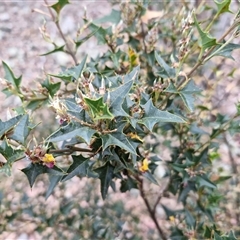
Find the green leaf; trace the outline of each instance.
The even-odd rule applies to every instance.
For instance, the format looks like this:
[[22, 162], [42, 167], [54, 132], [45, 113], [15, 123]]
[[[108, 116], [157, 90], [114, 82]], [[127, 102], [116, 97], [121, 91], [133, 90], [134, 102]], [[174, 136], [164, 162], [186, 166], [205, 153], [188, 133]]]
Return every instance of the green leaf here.
[[137, 183], [136, 181], [129, 177], [126, 179], [122, 179], [121, 182], [120, 190], [121, 192], [125, 192], [129, 191], [133, 188], [137, 189], [138, 188]]
[[160, 66], [162, 67], [169, 78], [174, 78], [176, 74], [175, 73], [175, 69], [170, 67], [161, 57], [155, 50], [155, 58]]
[[200, 36], [200, 40], [199, 38], [200, 44], [201, 49], [202, 47], [201, 52], [203, 53], [206, 49], [217, 45], [216, 39], [212, 37], [206, 32], [203, 31], [199, 25], [199, 24], [196, 18], [195, 14], [193, 14], [194, 17], [194, 21], [197, 28], [198, 32]]
[[7, 122], [2, 122], [0, 118], [0, 139], [8, 132], [12, 130], [13, 130], [14, 126], [16, 126], [16, 125], [22, 117], [22, 115], [19, 115], [15, 117], [10, 119], [11, 120], [5, 121]]
[[103, 199], [105, 199], [108, 191], [108, 189], [111, 183], [114, 176], [114, 168], [108, 161], [105, 165], [97, 169], [94, 170], [99, 174], [99, 178], [101, 183], [101, 194]]
[[61, 175], [54, 175], [50, 174], [49, 176], [49, 180], [50, 184], [49, 183], [48, 189], [46, 193], [45, 199], [47, 200], [48, 198], [52, 193], [54, 189], [61, 180], [63, 176]]
[[209, 180], [206, 176], [197, 176], [197, 182], [199, 183], [200, 187], [203, 186], [211, 188], [216, 188], [216, 185]]
[[222, 46], [217, 47], [215, 51], [213, 52], [211, 56], [213, 57], [216, 56], [221, 56], [227, 58], [229, 58], [233, 60], [235, 59], [232, 56], [232, 51], [236, 49], [239, 49], [240, 48], [240, 44], [228, 43], [227, 45], [222, 48], [222, 49], [218, 51], [218, 49]]
[[21, 81], [22, 76], [21, 78], [21, 76], [17, 78], [18, 77], [15, 77], [12, 71], [8, 65], [3, 61], [2, 62], [2, 63], [5, 74], [4, 78], [10, 83], [13, 85], [17, 93], [21, 92], [20, 91], [19, 88]]
[[60, 11], [62, 10], [65, 5], [69, 4], [69, 1], [67, 0], [58, 0], [58, 2], [50, 6], [52, 8], [56, 11], [59, 16]]
[[157, 181], [153, 175], [148, 171], [144, 173], [143, 172], [143, 176], [149, 180], [151, 182], [157, 185], [159, 185]]
[[78, 48], [80, 46], [89, 39], [96, 34], [96, 33], [99, 29], [98, 27], [97, 29], [86, 36], [79, 40], [75, 41], [76, 48]]
[[79, 78], [81, 75], [86, 63], [87, 58], [87, 54], [83, 59], [81, 63], [76, 66], [75, 66], [71, 68], [67, 69], [59, 74], [58, 75], [50, 74], [48, 75], [55, 77], [62, 79], [62, 80], [66, 80], [68, 82], [79, 79]]
[[179, 90], [179, 95], [180, 95], [184, 103], [189, 110], [192, 111], [194, 110], [194, 105], [195, 99], [193, 95], [194, 93], [198, 93], [202, 90], [195, 85], [193, 80], [190, 80], [184, 88], [180, 91]]
[[218, 184], [223, 182], [233, 177], [231, 176], [219, 176], [216, 180], [212, 181], [215, 183], [213, 184]]
[[93, 21], [97, 24], [108, 22], [110, 22], [114, 24], [118, 24], [120, 22], [121, 18], [121, 12], [114, 9], [112, 9], [111, 13], [108, 15], [96, 20]]
[[14, 129], [14, 130], [13, 134], [8, 138], [10, 138], [24, 145], [27, 137], [29, 135], [31, 128], [29, 124], [29, 116], [27, 115], [23, 115], [19, 121]]
[[30, 163], [27, 167], [21, 170], [26, 176], [27, 176], [31, 189], [37, 177], [41, 174], [47, 173], [50, 174], [54, 175], [63, 176], [65, 173], [62, 172], [62, 170], [55, 166], [53, 168], [49, 168], [46, 166], [41, 164], [35, 163], [37, 164]]
[[231, 2], [231, 0], [224, 0], [220, 2], [216, 0], [214, 0], [215, 4], [216, 4], [218, 9], [217, 14], [217, 15], [221, 15], [220, 14], [225, 12], [229, 12], [231, 13], [230, 9], [229, 9]]
[[141, 105], [145, 112], [142, 118], [137, 122], [144, 125], [151, 131], [152, 131], [155, 124], [161, 122], [168, 122], [185, 123], [185, 121], [183, 119], [176, 115], [170, 113], [166, 111], [162, 111], [158, 109], [153, 105], [152, 100], [153, 99], [149, 99], [146, 104], [142, 105]]
[[61, 84], [60, 82], [56, 83], [51, 83], [48, 78], [41, 84], [41, 85], [47, 89], [51, 97], [53, 97], [60, 88]]
[[189, 228], [194, 229], [196, 225], [196, 221], [192, 214], [186, 209], [185, 210], [185, 219], [186, 223]]
[[81, 155], [75, 156], [76, 155], [72, 155], [73, 162], [70, 167], [69, 167], [67, 171], [68, 175], [64, 176], [62, 179], [62, 181], [66, 181], [77, 175], [78, 176], [83, 177], [87, 176], [88, 177], [97, 177], [97, 174], [90, 169], [91, 167], [91, 161], [89, 158], [85, 158]]
[[111, 121], [114, 117], [109, 111], [109, 109], [106, 103], [103, 102], [103, 97], [101, 97], [97, 99], [92, 99], [85, 97], [84, 100], [87, 105], [89, 108], [91, 112], [91, 114], [94, 120], [107, 119], [111, 119]]
[[85, 141], [89, 146], [92, 137], [96, 132], [96, 131], [88, 127], [75, 123], [72, 122], [67, 125], [62, 127], [52, 134], [48, 139], [48, 141], [55, 142], [63, 141], [66, 140], [78, 137]]
[[42, 54], [40, 54], [40, 56], [44, 56], [57, 52], [65, 52], [64, 47], [66, 46], [64, 45], [60, 46], [54, 46], [56, 47], [52, 50], [46, 53]]
[[4, 166], [0, 168], [0, 172], [2, 172], [9, 176], [11, 175], [11, 171], [12, 165], [15, 161], [19, 160], [25, 157], [25, 154], [23, 150], [17, 150], [13, 149], [10, 145], [9, 146], [6, 139], [4, 139], [4, 140], [0, 146], [0, 153], [7, 161], [4, 165]]
[[121, 86], [117, 88], [109, 93], [110, 97], [110, 102], [109, 107], [110, 111], [115, 117], [120, 116], [128, 116], [128, 114], [123, 110], [122, 106], [123, 102], [126, 97], [126, 96], [129, 92], [133, 84], [133, 80], [132, 80], [125, 83]]
[[[105, 44], [107, 43], [106, 38], [105, 38], [107, 34], [107, 30], [94, 24], [95, 23], [89, 23], [88, 28], [91, 32], [92, 31], [93, 34], [94, 32], [94, 35], [97, 39], [99, 44]], [[85, 19], [85, 23], [87, 22]]]
[[104, 150], [109, 146], [114, 146], [114, 145], [118, 146], [123, 149], [135, 155], [136, 155], [136, 148], [134, 142], [129, 139], [128, 138], [125, 134], [123, 134], [122, 130], [121, 130], [123, 126], [121, 126], [118, 128], [119, 132], [114, 132], [114, 133], [102, 135], [100, 136], [102, 140], [103, 150]]

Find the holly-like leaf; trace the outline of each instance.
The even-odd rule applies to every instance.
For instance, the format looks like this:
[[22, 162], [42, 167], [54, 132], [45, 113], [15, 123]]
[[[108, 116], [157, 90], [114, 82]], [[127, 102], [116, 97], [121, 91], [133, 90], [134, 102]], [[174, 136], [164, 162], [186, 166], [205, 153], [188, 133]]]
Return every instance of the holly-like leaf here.
[[222, 46], [217, 47], [215, 51], [211, 54], [212, 57], [217, 56], [221, 56], [227, 58], [229, 58], [233, 60], [235, 59], [232, 56], [232, 54], [233, 50], [238, 49], [240, 48], [240, 44], [229, 43], [220, 50], [217, 50]]
[[179, 94], [181, 97], [184, 103], [189, 110], [192, 111], [194, 110], [194, 100], [195, 100], [193, 95], [194, 93], [198, 93], [202, 90], [196, 86], [192, 80], [190, 80], [187, 84], [179, 93]]
[[46, 193], [45, 197], [46, 201], [48, 198], [52, 193], [54, 189], [61, 180], [63, 176], [61, 175], [54, 175], [50, 174], [49, 176], [49, 180], [50, 184], [49, 183], [48, 189]]
[[46, 53], [42, 54], [40, 54], [40, 56], [44, 56], [57, 52], [65, 52], [64, 47], [66, 46], [64, 45], [60, 46], [54, 46], [56, 47], [52, 50]]
[[53, 168], [49, 168], [46, 166], [41, 164], [35, 163], [37, 164], [30, 163], [27, 167], [21, 170], [26, 176], [27, 176], [31, 189], [37, 177], [41, 174], [47, 173], [49, 174], [61, 176], [65, 175], [65, 174], [62, 170], [55, 166]]
[[97, 99], [92, 99], [85, 97], [84, 100], [91, 112], [91, 114], [94, 120], [107, 119], [111, 119], [111, 121], [114, 117], [109, 111], [109, 109], [106, 103], [103, 102], [103, 97], [101, 97]]
[[76, 156], [72, 155], [73, 161], [73, 162], [70, 167], [69, 167], [67, 171], [68, 175], [64, 176], [62, 179], [62, 181], [66, 181], [77, 175], [78, 176], [83, 177], [87, 176], [88, 177], [97, 177], [97, 174], [91, 170], [91, 164], [92, 164], [89, 158], [85, 158], [81, 155]]
[[75, 41], [76, 48], [78, 48], [80, 46], [90, 38], [96, 34], [96, 33], [99, 29], [98, 27], [97, 29], [86, 36], [79, 40]]
[[203, 186], [210, 188], [216, 188], [216, 185], [210, 181], [207, 177], [203, 176], [197, 176], [197, 182], [199, 183], [200, 187]]
[[[108, 32], [107, 30], [94, 24], [95, 23], [89, 23], [88, 28], [91, 32], [92, 31], [93, 34], [94, 32], [94, 35], [97, 39], [99, 44], [103, 44], [107, 43], [106, 38], [105, 38]], [[87, 20], [85, 20], [85, 23], [87, 23]]]
[[129, 177], [126, 179], [122, 179], [121, 181], [121, 185], [120, 190], [121, 192], [125, 192], [129, 191], [133, 188], [137, 189], [138, 188], [137, 183], [136, 181]]
[[165, 74], [170, 78], [174, 78], [176, 74], [175, 73], [175, 69], [170, 67], [161, 57], [155, 50], [155, 58], [160, 66], [164, 69]]
[[23, 150], [18, 150], [14, 149], [9, 145], [8, 144], [6, 139], [4, 139], [4, 140], [0, 146], [0, 154], [5, 158], [7, 162], [0, 168], [0, 172], [2, 172], [9, 176], [11, 175], [11, 171], [12, 165], [15, 161], [19, 160], [25, 157], [25, 154]]
[[51, 83], [48, 78], [41, 84], [41, 85], [47, 89], [51, 97], [53, 97], [60, 88], [61, 84], [60, 82], [56, 83]]
[[216, 0], [214, 0], [215, 4], [216, 4], [218, 9], [217, 14], [217, 15], [221, 15], [220, 14], [225, 12], [229, 12], [231, 13], [230, 9], [229, 9], [231, 2], [231, 0], [224, 0], [220, 2]]
[[118, 24], [120, 22], [121, 18], [121, 12], [114, 9], [112, 9], [112, 12], [108, 15], [96, 20], [93, 21], [97, 24], [108, 22], [110, 22], [114, 24]]
[[144, 125], [151, 131], [152, 131], [155, 124], [161, 122], [170, 122], [183, 123], [185, 122], [183, 119], [176, 115], [170, 113], [166, 111], [162, 111], [158, 109], [153, 105], [152, 100], [153, 99], [149, 99], [146, 104], [142, 105], [141, 105], [145, 112], [142, 118], [137, 122]]
[[108, 191], [108, 189], [111, 183], [114, 176], [114, 168], [108, 161], [105, 165], [97, 169], [94, 170], [98, 173], [101, 184], [101, 194], [103, 199], [105, 199]]
[[83, 59], [81, 63], [76, 66], [75, 66], [71, 68], [67, 69], [59, 74], [55, 75], [57, 74], [48, 74], [51, 76], [59, 78], [68, 82], [69, 82], [79, 79], [79, 78], [81, 75], [86, 63], [87, 58], [87, 54]]
[[7, 122], [2, 122], [0, 118], [0, 139], [8, 132], [12, 130], [16, 125], [22, 117], [22, 115], [19, 115], [15, 117], [10, 119], [11, 120], [5, 121]]
[[48, 139], [49, 141], [53, 142], [57, 142], [66, 140], [78, 137], [82, 139], [84, 141], [89, 145], [92, 137], [96, 132], [96, 131], [88, 127], [75, 123], [72, 122], [67, 125], [62, 127], [52, 134]]
[[128, 116], [128, 114], [123, 110], [122, 105], [124, 100], [126, 96], [129, 92], [133, 84], [133, 80], [127, 82], [126, 83], [119, 87], [109, 93], [110, 97], [110, 102], [109, 106], [110, 112], [115, 116], [113, 117], [122, 116]]
[[10, 138], [24, 145], [25, 142], [28, 135], [29, 135], [31, 128], [29, 122], [29, 116], [27, 115], [23, 115], [20, 119], [15, 128], [13, 134], [8, 138]]
[[65, 5], [69, 4], [69, 1], [67, 0], [58, 0], [58, 2], [50, 6], [52, 8], [56, 11], [59, 16], [60, 11], [62, 10]]
[[2, 63], [5, 74], [4, 78], [10, 83], [13, 85], [17, 92], [19, 92], [19, 86], [21, 82], [21, 78], [22, 78], [21, 76], [17, 78], [18, 77], [15, 77], [12, 71], [8, 65], [3, 61], [2, 62]]
[[196, 18], [195, 14], [193, 15], [194, 17], [194, 21], [198, 31], [198, 32], [200, 36], [200, 40], [199, 38], [200, 44], [201, 49], [202, 47], [201, 52], [203, 53], [206, 49], [211, 47], [214, 46], [218, 45], [215, 38], [211, 37], [208, 33], [203, 31], [199, 25], [199, 24]]
[[123, 134], [121, 130], [120, 131], [109, 134], [101, 135], [102, 142], [103, 148], [104, 151], [108, 146], [114, 146], [114, 145], [118, 146], [123, 149], [124, 149], [129, 152], [135, 155], [136, 155], [136, 150], [135, 143], [131, 140], [124, 134]]
[[143, 172], [143, 176], [149, 180], [151, 182], [157, 185], [159, 185], [157, 181], [153, 175], [148, 171], [144, 173]]

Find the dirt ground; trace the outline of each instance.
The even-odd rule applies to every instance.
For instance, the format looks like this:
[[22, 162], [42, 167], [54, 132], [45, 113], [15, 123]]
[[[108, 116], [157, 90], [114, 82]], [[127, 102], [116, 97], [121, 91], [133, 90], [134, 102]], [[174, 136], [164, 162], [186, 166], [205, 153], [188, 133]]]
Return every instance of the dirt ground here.
[[[53, 49], [52, 45], [45, 42], [41, 36], [39, 29], [43, 24], [44, 20], [44, 16], [38, 12], [48, 13], [43, 1], [0, 1], [0, 60], [5, 62], [12, 68], [15, 75], [18, 76], [22, 75], [23, 85], [28, 86], [34, 83], [37, 79], [44, 79], [45, 73], [58, 73], [60, 69], [59, 65], [71, 66], [73, 63], [71, 58], [63, 53], [57, 53], [47, 56], [39, 56]], [[64, 33], [75, 38], [76, 26], [82, 26], [82, 17], [86, 7], [88, 16], [93, 19], [103, 16], [111, 12], [110, 4], [106, 1], [99, 1], [74, 1], [62, 11], [65, 17], [61, 19], [61, 25]], [[234, 78], [226, 77], [223, 69], [221, 73], [226, 79], [219, 84], [217, 92], [213, 99], [208, 100], [218, 102], [220, 112], [233, 114], [235, 110], [235, 104], [240, 98], [240, 90], [239, 86], [240, 80], [240, 56], [239, 51], [234, 52], [235, 62], [231, 61], [226, 61], [226, 69], [234, 66], [236, 70]], [[2, 120], [6, 120], [8, 115], [8, 110], [19, 104], [19, 99], [12, 97], [6, 99], [4, 94], [0, 91], [0, 111]], [[86, 51], [92, 57], [96, 56], [100, 51], [104, 51], [103, 46], [97, 46], [96, 40], [92, 40], [83, 45], [76, 55], [79, 60]], [[239, 142], [228, 135], [230, 147], [234, 157], [238, 163], [240, 163]], [[54, 24], [48, 23], [47, 30], [53, 39], [60, 45], [63, 43], [58, 33]], [[223, 144], [219, 152], [226, 156], [223, 163], [228, 166], [229, 160], [228, 153], [229, 145]], [[137, 194], [133, 193], [131, 196], [133, 201], [129, 203], [133, 205], [137, 202], [141, 205], [142, 201]], [[10, 187], [14, 180], [12, 176], [6, 183], [5, 187]], [[2, 67], [0, 64], [0, 78], [5, 78]], [[145, 224], [152, 221], [146, 216]], [[35, 197], [34, 189], [28, 193]], [[227, 20], [219, 24], [225, 26]], [[0, 80], [0, 90], [2, 90], [3, 86]], [[208, 77], [207, 69], [204, 78]], [[0, 240], [5, 239], [0, 234]], [[235, 43], [240, 43], [238, 38]], [[161, 215], [161, 209], [159, 209], [159, 215]], [[49, 1], [50, 4], [56, 1]], [[13, 171], [20, 171], [16, 169]], [[15, 238], [21, 240], [20, 238]]]

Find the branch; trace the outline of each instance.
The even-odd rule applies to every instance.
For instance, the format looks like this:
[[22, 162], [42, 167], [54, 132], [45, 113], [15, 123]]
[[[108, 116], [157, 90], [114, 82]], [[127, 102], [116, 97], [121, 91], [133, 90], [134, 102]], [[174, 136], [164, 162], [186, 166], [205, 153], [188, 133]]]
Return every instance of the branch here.
[[[164, 233], [159, 224], [156, 215], [156, 205], [157, 205], [156, 202], [153, 209], [152, 209], [148, 200], [145, 194], [143, 187], [143, 180], [138, 176], [136, 176], [136, 178], [139, 184], [139, 188], [140, 194], [142, 198], [143, 199], [148, 211], [150, 216], [155, 224], [155, 225], [162, 240], [167, 240], [167, 238]], [[160, 199], [162, 195], [160, 195], [158, 199], [160, 200]]]
[[44, 1], [48, 8], [49, 14], [50, 12], [51, 17], [57, 28], [59, 32], [61, 37], [65, 43], [66, 45], [67, 50], [66, 53], [68, 53], [72, 58], [76, 66], [78, 62], [77, 61], [75, 54], [70, 47], [66, 38], [63, 33], [58, 20], [56, 21], [55, 17], [52, 10], [49, 6], [47, 0], [44, 0]]

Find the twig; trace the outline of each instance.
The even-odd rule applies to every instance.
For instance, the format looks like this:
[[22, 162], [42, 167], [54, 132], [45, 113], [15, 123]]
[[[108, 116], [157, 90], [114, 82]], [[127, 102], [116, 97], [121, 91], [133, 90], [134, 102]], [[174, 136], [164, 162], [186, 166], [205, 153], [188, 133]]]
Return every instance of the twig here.
[[55, 17], [52, 10], [49, 6], [47, 0], [44, 0], [44, 1], [47, 6], [47, 7], [52, 19], [54, 22], [62, 38], [66, 45], [67, 50], [66, 53], [68, 53], [72, 58], [76, 66], [78, 64], [75, 54], [70, 47], [66, 38], [63, 33], [58, 20], [56, 22]]
[[[164, 233], [159, 224], [156, 216], [156, 207], [155, 205], [154, 208], [152, 209], [148, 200], [145, 194], [143, 187], [143, 180], [138, 176], [136, 176], [136, 178], [139, 184], [139, 188], [140, 194], [142, 198], [143, 199], [148, 211], [150, 216], [155, 224], [155, 225], [162, 240], [167, 240], [167, 238]], [[157, 205], [156, 203], [155, 203], [156, 206]], [[160, 200], [161, 196], [159, 199]]]
[[[228, 153], [231, 164], [233, 174], [235, 175], [235, 186], [238, 186], [239, 183], [238, 176], [237, 164], [236, 163], [233, 155], [231, 149], [231, 147], [228, 140], [227, 139], [226, 134], [223, 134], [224, 143], [227, 145]], [[240, 223], [240, 214], [239, 210], [240, 206], [240, 193], [238, 192], [237, 191], [237, 196], [235, 200], [236, 208], [236, 212], [235, 210], [237, 224], [239, 227]]]

